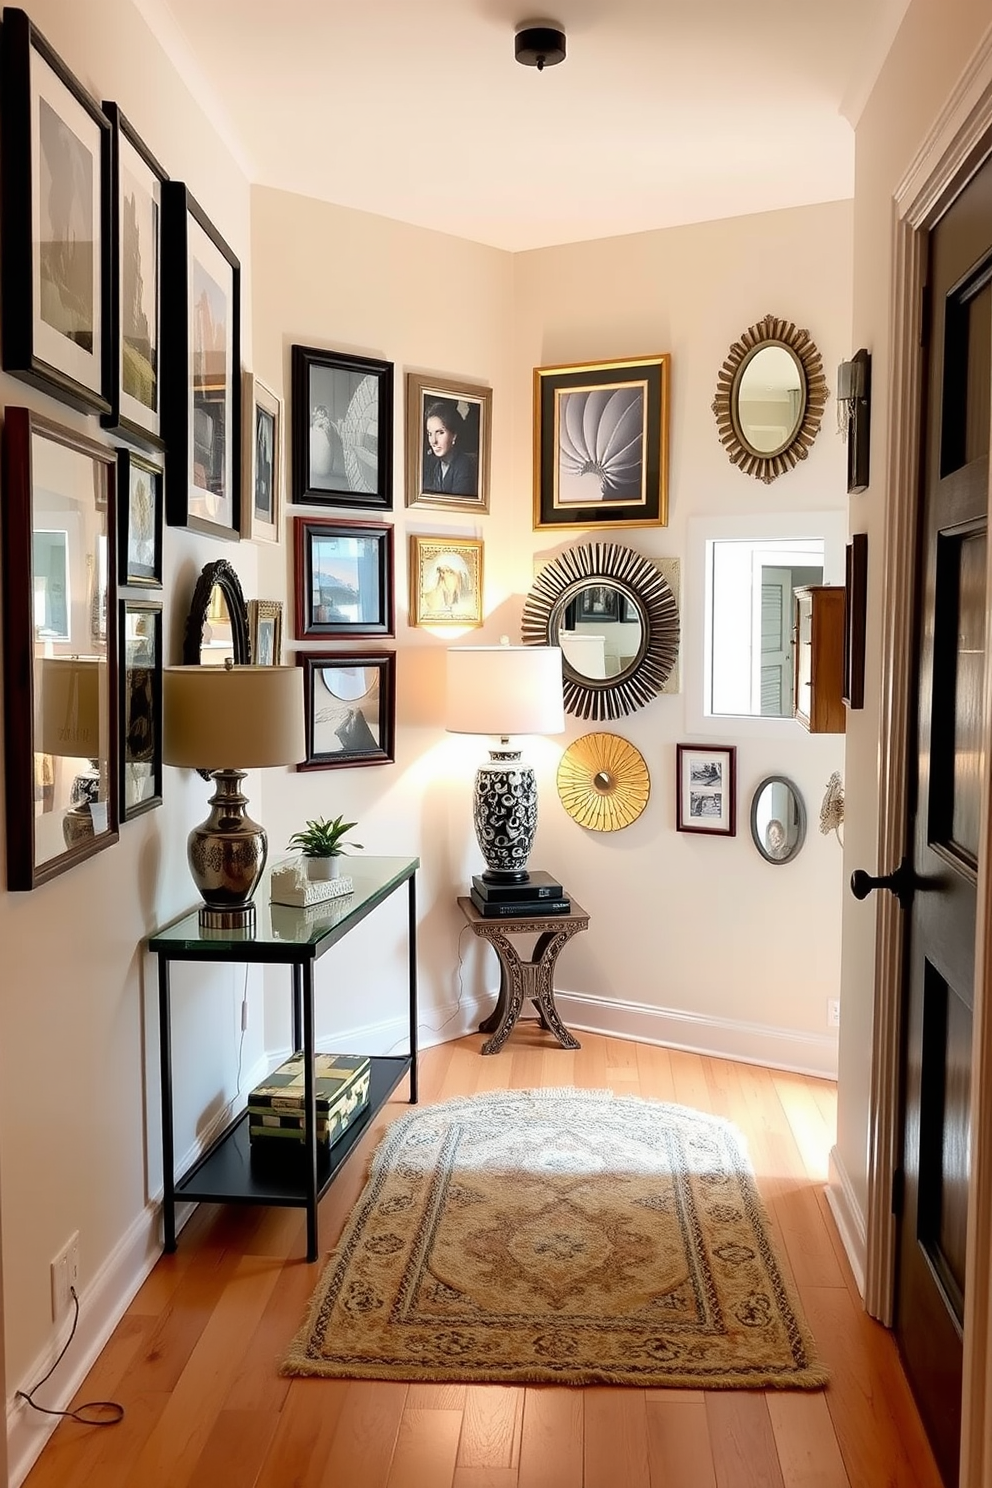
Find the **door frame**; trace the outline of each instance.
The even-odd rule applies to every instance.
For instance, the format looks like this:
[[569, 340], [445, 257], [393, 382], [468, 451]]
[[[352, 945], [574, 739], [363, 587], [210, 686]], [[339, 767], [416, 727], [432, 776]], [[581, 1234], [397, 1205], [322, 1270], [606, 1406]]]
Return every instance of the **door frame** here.
[[[992, 150], [992, 31], [979, 46], [894, 193], [892, 227], [891, 358], [882, 612], [881, 694], [877, 860], [881, 873], [893, 869], [906, 851], [907, 754], [912, 703], [914, 582], [920, 482], [921, 314], [929, 227]], [[974, 1258], [992, 1251], [992, 1137], [992, 1091], [992, 909], [992, 605], [986, 623], [985, 714], [972, 1054], [971, 1151], [964, 1333], [962, 1449], [959, 1488], [992, 1488], [992, 1284], [987, 1266], [977, 1267]], [[892, 1178], [900, 1163], [900, 1062], [904, 957], [902, 913], [893, 895], [876, 896], [874, 993], [866, 1229], [865, 1305], [868, 1312], [890, 1326], [894, 1313], [897, 1225], [892, 1210]], [[986, 594], [992, 596], [992, 548], [990, 544]]]

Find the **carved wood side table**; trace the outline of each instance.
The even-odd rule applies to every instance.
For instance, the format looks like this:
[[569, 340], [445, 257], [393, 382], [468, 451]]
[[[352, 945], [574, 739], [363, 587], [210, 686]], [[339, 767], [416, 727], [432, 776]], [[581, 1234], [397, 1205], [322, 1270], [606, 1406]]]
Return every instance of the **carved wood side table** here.
[[[481, 916], [469, 896], [460, 896], [457, 902], [476, 936], [489, 942], [497, 954], [500, 965], [500, 985], [496, 1007], [492, 1015], [480, 1024], [480, 1032], [492, 1034], [480, 1051], [483, 1056], [499, 1052], [519, 1017], [525, 1000], [529, 998], [538, 1010], [542, 1027], [550, 1031], [565, 1049], [579, 1049], [581, 1045], [563, 1024], [554, 1001], [554, 970], [559, 953], [572, 936], [588, 928], [589, 916], [573, 898], [569, 914], [491, 918]], [[536, 933], [538, 937], [529, 961], [523, 959], [511, 942], [509, 936]]]

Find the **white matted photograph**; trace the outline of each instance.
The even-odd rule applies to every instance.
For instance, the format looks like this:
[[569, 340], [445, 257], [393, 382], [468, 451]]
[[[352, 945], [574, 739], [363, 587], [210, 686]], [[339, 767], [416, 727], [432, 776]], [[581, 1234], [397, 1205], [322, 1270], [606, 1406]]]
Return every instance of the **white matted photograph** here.
[[699, 745], [677, 744], [677, 831], [736, 836], [736, 746], [716, 747]]

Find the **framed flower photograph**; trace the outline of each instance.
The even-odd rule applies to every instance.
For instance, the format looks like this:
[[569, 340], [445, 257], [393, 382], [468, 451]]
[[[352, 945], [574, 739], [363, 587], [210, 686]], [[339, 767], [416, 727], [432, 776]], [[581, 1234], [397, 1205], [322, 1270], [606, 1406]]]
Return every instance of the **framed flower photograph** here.
[[427, 377], [418, 373], [407, 373], [407, 466], [406, 505], [485, 512], [489, 510], [492, 389], [466, 382]]
[[307, 753], [305, 761], [297, 766], [299, 771], [390, 763], [394, 758], [395, 708], [395, 652], [315, 653], [297, 653], [297, 663], [304, 668], [304, 684]]
[[124, 599], [120, 601], [119, 632], [121, 651], [119, 666], [119, 732], [120, 758], [118, 775], [120, 818], [125, 821], [162, 804], [162, 604]]
[[536, 368], [534, 374], [534, 528], [616, 528], [668, 524], [670, 357], [669, 353], [607, 362]]
[[166, 519], [169, 524], [236, 541], [240, 538], [241, 497], [240, 262], [183, 184], [171, 180], [163, 185], [163, 319], [170, 329], [163, 348], [163, 428], [166, 444]]
[[392, 524], [382, 522], [297, 516], [295, 520], [295, 580], [297, 633], [300, 638], [322, 636], [392, 636], [394, 632], [394, 532]]
[[294, 344], [292, 351], [293, 502], [392, 510], [392, 480], [393, 363]]
[[250, 652], [253, 666], [281, 666], [283, 605], [281, 601], [259, 600], [249, 600], [247, 606]]
[[161, 588], [163, 580], [163, 471], [161, 466], [122, 447], [117, 454], [118, 526], [118, 572], [120, 585]]
[[0, 233], [2, 237], [2, 317], [4, 370], [86, 413], [108, 414], [111, 362], [107, 321], [109, 252], [109, 181], [111, 157], [111, 124], [93, 97], [81, 85], [20, 8], [4, 8], [0, 136]]
[[736, 836], [736, 746], [716, 747], [677, 744], [677, 831]]
[[281, 538], [283, 466], [283, 401], [250, 371], [243, 374], [242, 429], [243, 438], [242, 463], [243, 480], [241, 536], [245, 539], [278, 543]]
[[483, 619], [483, 541], [474, 539], [460, 538], [453, 539], [415, 534], [411, 538], [410, 563], [410, 596], [409, 619], [413, 626], [480, 626]]

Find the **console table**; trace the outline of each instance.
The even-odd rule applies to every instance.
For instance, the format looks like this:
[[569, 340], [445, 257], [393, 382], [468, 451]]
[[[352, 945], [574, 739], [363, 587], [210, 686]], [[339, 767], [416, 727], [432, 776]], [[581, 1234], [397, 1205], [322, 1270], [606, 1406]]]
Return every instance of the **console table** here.
[[[419, 858], [349, 857], [347, 870], [354, 881], [354, 892], [306, 910], [269, 902], [269, 874], [264, 876], [256, 898], [255, 932], [205, 930], [198, 925], [198, 909], [185, 913], [151, 936], [146, 944], [158, 957], [165, 1251], [176, 1250], [175, 1209], [180, 1200], [259, 1204], [306, 1208], [307, 1261], [318, 1257], [317, 1205], [372, 1119], [408, 1071], [410, 1076], [410, 1103], [417, 1103], [416, 872]], [[170, 995], [170, 965], [177, 961], [287, 965], [291, 969], [293, 1042], [305, 1054], [305, 1142], [298, 1162], [287, 1160], [285, 1171], [251, 1163], [247, 1111], [240, 1113], [185, 1173], [175, 1176]], [[317, 1144], [314, 1074], [314, 964], [406, 882], [408, 886], [409, 1012], [409, 1054], [372, 1058], [368, 1110], [324, 1153]]]
[[[499, 1052], [520, 1015], [525, 999], [530, 998], [538, 1010], [542, 1027], [552, 1032], [564, 1048], [577, 1049], [582, 1046], [563, 1024], [554, 1001], [554, 969], [560, 951], [572, 936], [588, 927], [590, 917], [573, 898], [569, 914], [489, 918], [481, 915], [470, 897], [461, 895], [457, 902], [476, 936], [489, 942], [497, 953], [500, 965], [500, 984], [497, 1004], [493, 1014], [480, 1025], [480, 1031], [492, 1034], [480, 1050], [483, 1056]], [[508, 937], [513, 935], [534, 933], [539, 935], [529, 960], [522, 959]]]

